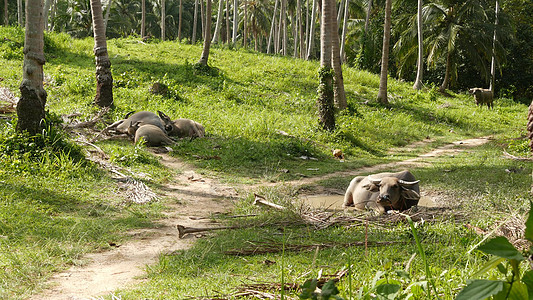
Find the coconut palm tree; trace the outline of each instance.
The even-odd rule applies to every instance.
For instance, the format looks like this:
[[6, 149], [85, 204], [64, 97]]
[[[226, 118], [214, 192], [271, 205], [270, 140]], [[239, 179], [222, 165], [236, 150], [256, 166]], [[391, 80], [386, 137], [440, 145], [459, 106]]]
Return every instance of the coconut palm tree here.
[[422, 16], [423, 0], [418, 0], [417, 13], [417, 25], [418, 47], [417, 70], [417, 75], [413, 87], [415, 90], [419, 90], [422, 88], [423, 70], [424, 61], [423, 36], [423, 25]]
[[493, 39], [492, 53], [491, 60], [491, 76], [490, 85], [489, 89], [494, 93], [495, 76], [496, 66], [496, 56], [495, 51], [497, 40], [497, 35], [498, 19], [499, 5], [499, 1], [497, 0], [495, 2], [495, 18], [494, 22], [495, 26], [494, 30]]
[[216, 43], [219, 42], [219, 36], [222, 25], [223, 13], [223, 8], [224, 0], [219, 0], [219, 3], [217, 16], [217, 20], [216, 22], [214, 35], [212, 41], [212, 43]]
[[141, 38], [144, 38], [146, 35], [146, 2], [145, 0], [141, 0], [141, 33], [140, 31]]
[[8, 26], [9, 24], [8, 6], [8, 0], [4, 0], [4, 26]]
[[251, 33], [255, 42], [254, 43], [254, 50], [259, 52], [259, 45], [262, 37], [266, 36], [269, 24], [269, 19], [267, 15], [268, 9], [266, 2], [262, 0], [249, 0], [247, 5], [248, 7], [247, 19], [248, 29]]
[[341, 65], [340, 50], [340, 42], [338, 32], [338, 25], [337, 21], [338, 19], [335, 14], [335, 4], [329, 4], [333, 6], [333, 12], [331, 15], [332, 19], [330, 21], [331, 42], [332, 60], [332, 66], [334, 70], [334, 102], [336, 107], [342, 110], [346, 108], [347, 106], [346, 98], [344, 88], [342, 69]]
[[41, 121], [45, 118], [45, 107], [47, 94], [43, 86], [43, 66], [45, 63], [45, 59], [43, 50], [44, 46], [43, 15], [43, 0], [27, 0], [26, 4], [26, 18], [25, 35], [24, 54], [23, 79], [20, 88], [21, 96], [16, 109], [18, 118], [16, 129], [19, 132], [25, 131], [32, 135], [39, 133], [42, 123]]
[[484, 8], [484, 3], [480, 0], [459, 1], [457, 0], [439, 0], [438, 2], [430, 3], [426, 5], [423, 12], [426, 17], [423, 23], [428, 25], [427, 34], [428, 62], [432, 67], [444, 60], [445, 70], [445, 75], [439, 91], [444, 92], [456, 78], [457, 72], [457, 62], [460, 54], [460, 50], [465, 51], [465, 55], [468, 56], [472, 64], [476, 64], [482, 70], [481, 74], [488, 74], [486, 61], [492, 53], [491, 45], [492, 43], [491, 35], [486, 32], [487, 30], [480, 27], [486, 25], [488, 18]]
[[391, 28], [391, 8], [392, 0], [386, 0], [385, 9], [385, 15], [384, 28], [382, 53], [381, 66], [380, 80], [379, 89], [377, 97], [378, 102], [384, 104], [388, 104], [387, 91], [387, 84], [389, 53], [390, 36]]
[[[527, 116], [527, 135], [529, 139], [529, 148], [531, 148], [531, 152], [533, 152], [533, 100], [532, 100], [530, 105], [529, 106], [529, 110]], [[532, 188], [533, 190], [533, 185]]]
[[94, 101], [95, 104], [101, 107], [110, 107], [113, 103], [113, 80], [111, 72], [111, 63], [108, 56], [106, 38], [106, 30], [104, 23], [101, 4], [100, 0], [91, 0], [92, 21], [94, 30], [94, 38], [95, 42], [94, 51], [96, 62], [96, 74], [97, 84], [96, 95]]
[[206, 0], [206, 19], [205, 36], [202, 54], [200, 59], [198, 63], [199, 65], [206, 66], [208, 65], [208, 60], [211, 42], [210, 35], [211, 37], [211, 0]]
[[334, 0], [322, 0], [320, 29], [321, 55], [320, 61], [321, 67], [319, 73], [318, 102], [318, 108], [319, 122], [323, 129], [331, 131], [335, 129], [334, 105], [333, 82], [332, 57], [332, 39], [331, 30], [332, 26], [331, 22], [335, 16], [334, 9]]

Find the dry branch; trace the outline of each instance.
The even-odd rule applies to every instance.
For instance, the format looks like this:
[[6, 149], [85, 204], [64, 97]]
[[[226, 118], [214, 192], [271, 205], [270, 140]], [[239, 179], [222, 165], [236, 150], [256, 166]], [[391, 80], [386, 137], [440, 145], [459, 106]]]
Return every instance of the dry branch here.
[[178, 230], [180, 239], [187, 234], [194, 233], [210, 231], [228, 229], [236, 229], [241, 228], [243, 227], [237, 226], [232, 226], [212, 227], [201, 228], [187, 227], [178, 224], [176, 227]]
[[87, 128], [93, 128], [96, 124], [97, 123], [102, 120], [103, 116], [109, 111], [109, 107], [106, 107], [102, 109], [96, 114], [96, 116], [89, 120], [82, 122], [74, 124], [67, 124], [66, 127], [70, 129]]
[[285, 207], [274, 203], [266, 200], [265, 197], [255, 194], [254, 195], [254, 200], [253, 204], [255, 205], [259, 205], [260, 204], [266, 206], [268, 206], [279, 210], [283, 210], [287, 209]]
[[[365, 242], [336, 243], [332, 242], [331, 243], [309, 244], [287, 244], [283, 245], [276, 241], [270, 240], [265, 241], [248, 241], [250, 246], [240, 249], [234, 249], [225, 251], [224, 253], [230, 255], [236, 255], [241, 256], [274, 253], [280, 253], [284, 247], [284, 251], [311, 251], [317, 248], [345, 247], [364, 246]], [[399, 243], [406, 243], [403, 241], [378, 241], [374, 242], [368, 242], [368, 246], [376, 246], [389, 245]]]
[[519, 161], [533, 161], [533, 158], [529, 157], [518, 157], [509, 153], [508, 152], [504, 150], [503, 153], [505, 157], [511, 159]]

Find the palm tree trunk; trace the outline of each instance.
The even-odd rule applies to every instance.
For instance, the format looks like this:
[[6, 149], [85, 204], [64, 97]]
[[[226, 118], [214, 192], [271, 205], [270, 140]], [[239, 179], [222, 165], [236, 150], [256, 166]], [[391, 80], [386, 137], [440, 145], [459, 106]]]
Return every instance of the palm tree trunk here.
[[275, 50], [276, 54], [279, 54], [282, 46], [281, 38], [282, 36], [282, 13], [283, 1], [285, 0], [280, 0], [280, 9], [278, 23], [275, 25], [277, 25], [275, 37], [276, 37], [275, 42]]
[[112, 2], [112, 0], [109, 0], [108, 3], [108, 4], [106, 8], [106, 12], [104, 20], [104, 27], [107, 28], [107, 24], [109, 19], [110, 13], [110, 9]]
[[23, 7], [22, 0], [17, 0], [17, 4], [18, 18], [18, 23], [20, 27], [24, 26], [23, 19]]
[[[533, 151], [533, 100], [532, 100], [530, 105], [529, 106], [529, 110], [527, 116], [527, 135], [529, 139], [529, 147], [531, 150], [532, 153]], [[532, 188], [533, 190], [533, 185]]]
[[415, 82], [412, 89], [419, 90], [422, 88], [423, 72], [423, 64], [424, 66], [423, 55], [424, 51], [423, 46], [422, 16], [423, 0], [418, 0], [417, 24], [418, 40], [418, 49], [417, 70], [417, 74]]
[[314, 30], [316, 22], [317, 9], [316, 5], [318, 0], [311, 0], [313, 1], [312, 12], [309, 34], [308, 47], [307, 51], [306, 60], [310, 60], [313, 51], [314, 45]]
[[243, 27], [243, 47], [246, 48], [247, 46], [247, 42], [248, 36], [247, 38], [248, 30], [248, 17], [247, 4], [247, 0], [244, 0], [244, 5], [243, 3], [244, 8], [244, 12]]
[[205, 24], [206, 20], [204, 16], [204, 6], [203, 1], [205, 0], [199, 0], [200, 6], [200, 14], [201, 24], [202, 40], [205, 40]]
[[238, 0], [234, 0], [233, 15], [233, 31], [232, 42], [235, 46], [237, 40], [237, 36], [239, 20], [238, 11]]
[[345, 62], [345, 48], [347, 29], [347, 20], [349, 16], [349, 0], [346, 0], [345, 5], [344, 13], [343, 26], [341, 42], [340, 49], [340, 54], [341, 64]]
[[113, 103], [113, 80], [111, 70], [111, 63], [108, 56], [106, 38], [106, 30], [104, 23], [101, 4], [100, 0], [90, 0], [91, 5], [93, 28], [95, 44], [94, 49], [96, 64], [96, 75], [97, 83], [96, 94], [94, 102], [97, 105], [101, 107], [110, 107]]
[[339, 11], [338, 9], [336, 20], [337, 24], [340, 24], [341, 18], [343, 14], [344, 10], [343, 12], [345, 1], [346, 0], [341, 0], [340, 4], [339, 5]]
[[196, 42], [197, 25], [198, 13], [198, 0], [193, 0], [195, 1], [194, 6], [193, 26], [192, 31], [191, 44], [195, 44]]
[[339, 38], [338, 31], [338, 25], [336, 16], [335, 11], [335, 0], [327, 0], [331, 2], [330, 4], [330, 9], [332, 9], [331, 15], [332, 19], [330, 21], [331, 42], [332, 60], [332, 64], [334, 71], [334, 100], [335, 106], [341, 110], [345, 109], [347, 105], [343, 81], [343, 77], [340, 54]]
[[[183, 7], [182, 0], [179, 0], [179, 14], [178, 19], [179, 17], [178, 24], [178, 41], [182, 42], [181, 41], [181, 37], [182, 25]], [[221, 1], [223, 0], [219, 0]]]
[[214, 37], [213, 35], [212, 43], [216, 43], [219, 42], [219, 36], [222, 22], [223, 14], [223, 6], [224, 0], [219, 0], [219, 3], [217, 16], [217, 20], [215, 28]]
[[229, 43], [230, 39], [230, 27], [229, 10], [229, 0], [224, 1], [226, 2], [226, 7], [225, 5], [226, 9], [226, 35], [225, 42], [228, 43]]
[[495, 50], [497, 39], [497, 32], [498, 20], [499, 6], [499, 2], [500, 1], [496, 0], [495, 7], [495, 22], [494, 20], [495, 26], [493, 36], [492, 54], [491, 63], [491, 77], [490, 86], [489, 88], [492, 92], [494, 96], [495, 73], [496, 71], [495, 54]]
[[141, 39], [145, 37], [146, 33], [146, 29], [145, 31], [146, 25], [146, 5], [145, 0], [142, 0], [141, 3]]
[[448, 87], [450, 79], [451, 67], [451, 54], [452, 53], [448, 52], [446, 58], [446, 67], [444, 80], [439, 89], [440, 92], [445, 92], [445, 91]]
[[45, 31], [49, 31], [48, 20], [48, 15], [50, 8], [50, 1], [52, 0], [45, 0], [43, 12], [43, 18], [44, 22], [43, 23], [44, 29]]
[[311, 0], [306, 0], [306, 11], [305, 30], [304, 28], [305, 32], [304, 34], [305, 36], [304, 48], [301, 50], [302, 54], [302, 59], [305, 59], [307, 56], [307, 51], [309, 43], [309, 1]]
[[57, 9], [57, 0], [52, 0], [51, 5], [51, 10], [49, 20], [50, 20], [49, 29], [51, 32], [52, 30], [53, 32], [55, 23], [54, 23], [56, 11]]
[[205, 36], [208, 37], [204, 39], [204, 42], [202, 54], [200, 59], [198, 63], [203, 66], [207, 66], [210, 48], [211, 40], [209, 37], [211, 36], [211, 0], [206, 0], [206, 19]]
[[269, 37], [267, 45], [267, 54], [271, 53], [270, 52], [270, 50], [274, 36], [276, 20], [276, 16], [277, 8], [279, 0], [275, 0], [274, 10], [272, 19], [271, 24], [271, 28], [270, 30]]
[[161, 40], [164, 41], [165, 41], [166, 31], [166, 25], [165, 27], [166, 19], [166, 5], [165, 0], [161, 0], [161, 25], [160, 23], [161, 29]]
[[299, 44], [299, 57], [301, 60], [304, 56], [305, 51], [306, 53], [305, 40], [304, 42], [305, 36], [303, 23], [302, 8], [302, 0], [299, 0], [298, 3], [297, 15], [298, 23]]
[[389, 49], [391, 26], [391, 4], [392, 0], [386, 0], [384, 29], [383, 44], [381, 64], [380, 82], [378, 94], [377, 98], [378, 102], [384, 104], [388, 104], [387, 91], [387, 82], [389, 53]]
[[364, 31], [366, 35], [368, 28], [370, 16], [372, 5], [372, 0], [369, 0], [366, 14], [365, 21]]
[[296, 17], [296, 14], [292, 14], [291, 19], [291, 26], [293, 30], [292, 34], [293, 34], [294, 47], [293, 48], [293, 57], [296, 58], [297, 58], [298, 50], [298, 36], [297, 32], [298, 28], [298, 24], [297, 26], [298, 21]]
[[9, 24], [8, 6], [8, 0], [4, 0], [4, 26], [8, 26]]
[[287, 23], [287, 0], [281, 0], [281, 9], [283, 13], [281, 14], [281, 18], [283, 26], [282, 28], [283, 32], [283, 45], [282, 43], [283, 51], [283, 56], [287, 56], [287, 54], [289, 51], [289, 31]]
[[319, 122], [323, 129], [331, 131], [335, 129], [333, 82], [333, 72], [331, 66], [332, 55], [331, 46], [331, 29], [332, 27], [331, 22], [333, 9], [329, 8], [333, 0], [323, 0], [322, 8], [320, 33], [321, 39], [321, 56], [320, 60], [321, 64], [321, 68], [319, 72], [318, 103], [318, 108]]
[[21, 96], [16, 108], [18, 119], [16, 129], [19, 133], [25, 131], [31, 135], [39, 134], [42, 123], [41, 121], [45, 118], [45, 107], [47, 94], [43, 86], [43, 67], [45, 60], [43, 49], [44, 45], [43, 18], [43, 0], [27, 0], [26, 5], [26, 15], [24, 54], [23, 79], [19, 87]]

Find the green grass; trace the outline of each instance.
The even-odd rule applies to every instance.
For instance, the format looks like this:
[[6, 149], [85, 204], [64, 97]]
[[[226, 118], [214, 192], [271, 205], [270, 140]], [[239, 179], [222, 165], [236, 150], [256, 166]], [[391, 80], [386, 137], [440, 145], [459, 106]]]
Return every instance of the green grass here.
[[[376, 75], [348, 68], [343, 71], [349, 109], [336, 115], [337, 128], [333, 133], [319, 130], [316, 112], [317, 62], [257, 54], [249, 51], [212, 48], [209, 64], [217, 69], [209, 74], [196, 72], [194, 65], [201, 53], [200, 46], [166, 42], [143, 44], [132, 38], [107, 41], [113, 70], [115, 106], [108, 116], [108, 123], [117, 120], [131, 110], [161, 110], [173, 118], [190, 118], [204, 124], [207, 138], [180, 141], [171, 153], [207, 174], [229, 183], [280, 182], [409, 158], [438, 145], [464, 138], [493, 135], [498, 141], [459, 155], [436, 158], [433, 167], [412, 170], [426, 190], [432, 190], [462, 210], [480, 212], [467, 220], [480, 226], [490, 226], [504, 214], [526, 211], [531, 165], [501, 158], [502, 149], [521, 156], [528, 155], [527, 140], [524, 139], [527, 107], [507, 99], [497, 99], [493, 111], [476, 107], [470, 95], [451, 93], [452, 97], [444, 97], [433, 88], [418, 92], [412, 90], [410, 83], [389, 80], [390, 106], [375, 104], [379, 81]], [[12, 122], [2, 121], [0, 132], [0, 283], [0, 298], [23, 298], [39, 290], [50, 275], [73, 264], [79, 264], [83, 253], [108, 248], [108, 242], [123, 239], [127, 230], [148, 226], [159, 216], [162, 204], [121, 206], [123, 199], [115, 193], [116, 182], [105, 172], [81, 157], [82, 150], [61, 137], [63, 133], [49, 130], [43, 148], [27, 139], [14, 136]], [[369, 240], [394, 240], [403, 244], [369, 249], [368, 256], [360, 247], [320, 249], [319, 253], [286, 251], [283, 258], [278, 254], [237, 257], [224, 254], [225, 249], [242, 247], [247, 241], [272, 239], [281, 243], [284, 229], [287, 244], [359, 241], [364, 238], [363, 227], [335, 228], [319, 231], [303, 226], [256, 226], [265, 221], [295, 218], [260, 210], [261, 217], [250, 223], [251, 229], [222, 232], [199, 242], [190, 250], [162, 256], [158, 264], [149, 268], [149, 281], [138, 288], [121, 292], [125, 299], [146, 297], [158, 299], [232, 292], [243, 281], [280, 282], [282, 258], [285, 281], [302, 283], [320, 272], [333, 273], [347, 265], [346, 252], [354, 265], [353, 285], [357, 288], [370, 286], [377, 272], [384, 271], [394, 277], [393, 269], [402, 269], [416, 249], [408, 226], [370, 227]], [[97, 111], [92, 104], [96, 87], [92, 39], [76, 40], [61, 34], [47, 34], [45, 39], [47, 108], [54, 115], [81, 112], [86, 119]], [[464, 253], [480, 239], [449, 219], [436, 223], [419, 224], [420, 235], [440, 291], [450, 299], [459, 286], [487, 258], [476, 253], [469, 256]], [[167, 170], [146, 150], [125, 141], [96, 142], [109, 155], [112, 162], [137, 174], [146, 173], [148, 177], [137, 178], [155, 186], [171, 179], [176, 170]], [[23, 30], [0, 27], [1, 86], [10, 88], [17, 95], [22, 73]], [[259, 190], [270, 199], [284, 203], [298, 196], [298, 190], [288, 187]], [[343, 191], [351, 178], [335, 178], [316, 184]], [[416, 258], [410, 270], [411, 281], [423, 280], [424, 266]], [[149, 88], [155, 81], [168, 85], [169, 93], [163, 96], [150, 94]], [[257, 212], [246, 195], [235, 209], [236, 213]], [[402, 151], [402, 147], [428, 138], [432, 141], [410, 152]], [[341, 148], [347, 157], [344, 163], [334, 159], [330, 151]], [[341, 295], [346, 296], [347, 280], [340, 281]], [[261, 263], [267, 259], [278, 262], [269, 266]], [[421, 291], [416, 297], [423, 299], [425, 294]]]

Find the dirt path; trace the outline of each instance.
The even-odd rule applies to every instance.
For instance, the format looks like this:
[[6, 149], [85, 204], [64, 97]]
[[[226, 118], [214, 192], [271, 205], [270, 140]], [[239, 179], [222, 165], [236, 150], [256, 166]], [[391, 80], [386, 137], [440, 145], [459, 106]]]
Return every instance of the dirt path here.
[[[190, 247], [195, 238], [189, 235], [186, 239], [179, 239], [175, 225], [179, 224], [192, 227], [202, 227], [209, 226], [208, 221], [201, 217], [207, 217], [211, 214], [224, 212], [238, 195], [233, 188], [219, 183], [212, 179], [202, 177], [194, 171], [188, 171], [186, 165], [173, 158], [163, 155], [161, 162], [170, 168], [183, 171], [174, 181], [162, 189], [166, 197], [171, 200], [165, 218], [159, 221], [157, 228], [138, 230], [130, 233], [133, 238], [129, 241], [109, 251], [89, 254], [85, 256], [88, 263], [81, 266], [76, 266], [55, 275], [50, 282], [51, 288], [31, 298], [40, 300], [45, 299], [68, 299], [72, 300], [87, 299], [110, 294], [117, 289], [133, 285], [142, 281], [145, 274], [144, 268], [148, 265], [156, 263], [160, 254], [167, 253]], [[425, 159], [441, 155], [456, 153], [488, 142], [490, 138], [479, 138], [460, 141], [441, 147], [412, 159], [353, 170], [333, 173], [322, 176], [291, 181], [285, 183], [295, 185], [310, 184], [325, 179], [340, 176], [354, 176], [362, 173], [378, 171], [401, 166], [406, 168], [423, 164]], [[269, 183], [263, 185], [274, 185]]]

